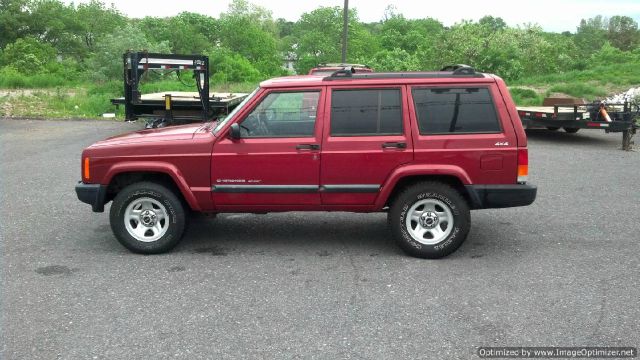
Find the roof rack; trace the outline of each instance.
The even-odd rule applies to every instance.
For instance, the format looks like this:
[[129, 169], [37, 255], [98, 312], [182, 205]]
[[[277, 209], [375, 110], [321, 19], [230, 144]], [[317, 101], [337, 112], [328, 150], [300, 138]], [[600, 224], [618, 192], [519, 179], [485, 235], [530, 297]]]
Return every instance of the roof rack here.
[[364, 64], [346, 63], [322, 63], [317, 65], [317, 67], [341, 67], [348, 68], [352, 67], [361, 68], [365, 68], [370, 69], [369, 65]]
[[445, 67], [441, 70], [436, 72], [408, 72], [372, 73], [354, 73], [349, 69], [341, 69], [334, 72], [329, 76], [322, 79], [324, 80], [359, 79], [383, 79], [406, 78], [441, 78], [460, 77], [481, 78], [485, 77], [483, 73], [478, 73], [471, 66], [460, 64]]
[[453, 72], [453, 75], [468, 75], [475, 74], [475, 69], [472, 67], [468, 65], [464, 64], [454, 64], [456, 65], [451, 65], [443, 67], [440, 71], [449, 71]]

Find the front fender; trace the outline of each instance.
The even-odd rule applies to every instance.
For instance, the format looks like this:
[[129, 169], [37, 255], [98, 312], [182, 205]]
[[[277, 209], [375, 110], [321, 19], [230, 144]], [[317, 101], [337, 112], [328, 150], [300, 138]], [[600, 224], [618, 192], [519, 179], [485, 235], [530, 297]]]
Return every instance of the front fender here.
[[106, 172], [101, 182], [102, 185], [109, 185], [113, 178], [119, 174], [131, 172], [149, 172], [162, 173], [170, 176], [182, 194], [184, 198], [192, 209], [197, 211], [201, 210], [200, 207], [185, 178], [179, 169], [173, 164], [165, 162], [160, 162], [156, 161], [152, 162], [134, 161], [128, 162], [119, 162], [112, 165]]
[[399, 167], [394, 170], [387, 179], [381, 188], [380, 193], [376, 201], [375, 206], [378, 209], [382, 209], [385, 205], [388, 199], [398, 182], [407, 177], [422, 176], [449, 176], [457, 178], [463, 185], [471, 184], [471, 180], [467, 172], [460, 167], [453, 165], [429, 164], [413, 164]]

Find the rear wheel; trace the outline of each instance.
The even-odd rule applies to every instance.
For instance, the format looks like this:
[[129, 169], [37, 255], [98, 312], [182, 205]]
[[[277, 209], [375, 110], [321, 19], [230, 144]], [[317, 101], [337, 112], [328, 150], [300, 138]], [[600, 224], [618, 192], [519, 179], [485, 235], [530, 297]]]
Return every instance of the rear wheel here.
[[448, 255], [456, 250], [466, 239], [470, 225], [470, 211], [467, 203], [458, 191], [445, 184], [436, 182], [422, 182], [409, 187], [398, 196], [392, 205], [388, 216], [392, 232], [399, 246], [409, 255], [422, 258], [440, 258]]
[[577, 133], [579, 130], [579, 128], [571, 128], [565, 127], [563, 128], [565, 132], [570, 133]]
[[556, 131], [561, 128], [559, 127], [548, 126], [547, 129], [551, 131]]
[[113, 233], [121, 244], [130, 250], [137, 253], [152, 254], [165, 252], [176, 246], [181, 239], [185, 228], [186, 218], [184, 208], [181, 201], [172, 191], [161, 185], [149, 182], [140, 182], [128, 186], [118, 193], [113, 202], [110, 212], [110, 222]]

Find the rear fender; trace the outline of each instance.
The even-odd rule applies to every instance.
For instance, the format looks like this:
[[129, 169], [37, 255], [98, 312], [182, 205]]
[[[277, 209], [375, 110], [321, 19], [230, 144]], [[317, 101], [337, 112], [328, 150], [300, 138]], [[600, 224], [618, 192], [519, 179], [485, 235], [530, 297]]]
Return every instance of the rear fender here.
[[374, 207], [379, 210], [383, 208], [387, 202], [388, 198], [392, 194], [395, 187], [403, 178], [410, 177], [414, 177], [418, 176], [423, 177], [427, 180], [429, 176], [449, 176], [457, 178], [463, 185], [467, 185], [471, 184], [471, 180], [468, 174], [460, 167], [453, 165], [422, 164], [418, 165], [408, 165], [400, 167], [394, 170], [383, 185]]

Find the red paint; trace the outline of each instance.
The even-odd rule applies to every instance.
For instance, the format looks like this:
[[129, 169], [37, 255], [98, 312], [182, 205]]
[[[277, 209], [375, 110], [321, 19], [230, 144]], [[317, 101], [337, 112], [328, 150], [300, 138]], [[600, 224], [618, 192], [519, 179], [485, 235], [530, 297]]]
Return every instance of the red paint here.
[[[222, 212], [228, 211], [255, 212], [305, 210], [350, 211], [365, 212], [381, 210], [398, 182], [409, 176], [454, 176], [461, 184], [516, 184], [518, 166], [528, 163], [526, 137], [513, 102], [503, 81], [499, 77], [463, 78], [351, 79], [324, 81], [322, 76], [294, 76], [265, 81], [254, 98], [214, 135], [212, 125], [199, 124], [138, 131], [103, 140], [84, 150], [83, 158], [90, 157], [91, 183], [109, 184], [113, 177], [124, 172], [155, 172], [169, 175], [192, 208], [203, 211]], [[502, 132], [489, 134], [467, 134], [421, 135], [418, 129], [411, 91], [413, 87], [444, 87], [466, 85], [487, 87], [493, 99]], [[382, 136], [333, 137], [330, 133], [331, 111], [331, 91], [340, 88], [393, 88], [401, 90], [404, 133], [400, 135]], [[247, 138], [235, 140], [228, 136], [230, 124], [242, 121], [271, 91], [320, 90], [314, 134], [308, 137], [288, 138]], [[317, 186], [320, 191], [289, 193], [247, 193], [211, 192], [212, 185], [231, 184], [235, 181], [244, 184]], [[324, 185], [380, 185], [379, 190], [360, 193], [322, 191]], [[404, 142], [407, 148], [382, 149], [382, 144], [388, 142]], [[320, 150], [300, 150], [295, 147], [301, 144], [320, 144]]]

